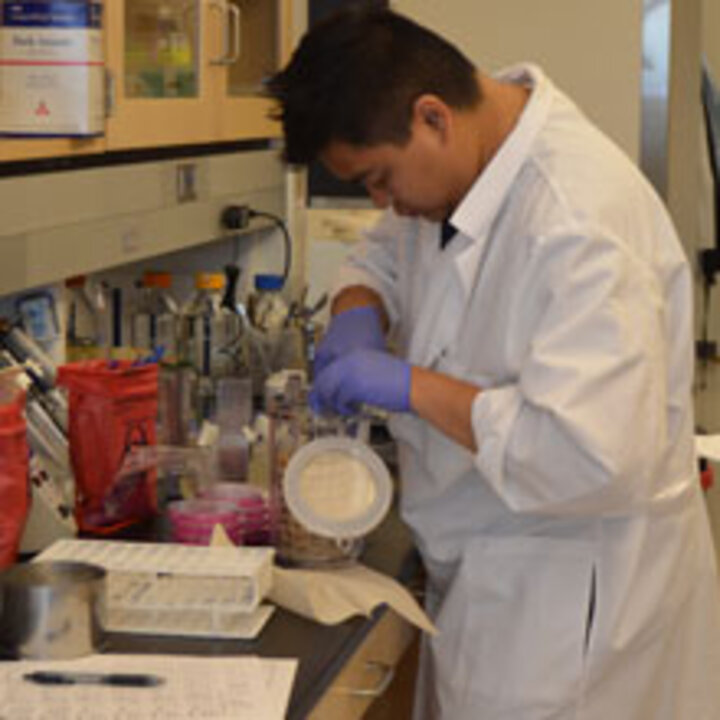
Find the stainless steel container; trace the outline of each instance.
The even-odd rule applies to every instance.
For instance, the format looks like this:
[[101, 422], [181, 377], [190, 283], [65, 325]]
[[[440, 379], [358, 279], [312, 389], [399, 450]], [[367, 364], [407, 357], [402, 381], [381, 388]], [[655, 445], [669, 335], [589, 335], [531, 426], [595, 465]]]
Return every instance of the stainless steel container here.
[[49, 561], [15, 565], [0, 573], [0, 651], [3, 655], [23, 658], [50, 659], [71, 658], [93, 653], [101, 647], [105, 584], [105, 569], [86, 563]]

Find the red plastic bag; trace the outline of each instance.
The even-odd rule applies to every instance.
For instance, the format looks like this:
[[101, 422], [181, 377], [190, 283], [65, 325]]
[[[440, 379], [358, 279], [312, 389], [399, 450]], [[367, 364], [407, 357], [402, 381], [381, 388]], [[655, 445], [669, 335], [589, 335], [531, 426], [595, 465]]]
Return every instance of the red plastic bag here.
[[0, 405], [0, 569], [15, 562], [20, 541], [29, 509], [29, 490], [28, 471], [29, 459], [24, 412], [25, 396], [22, 391], [13, 391], [10, 400]]
[[156, 473], [152, 469], [116, 478], [125, 456], [133, 446], [156, 444], [156, 420], [158, 404], [158, 367], [154, 364], [136, 366], [127, 361], [112, 361], [93, 360], [67, 364], [58, 369], [57, 383], [69, 390], [69, 432], [70, 456], [75, 478], [75, 517], [81, 531], [98, 534], [109, 534], [133, 523], [147, 519], [156, 512]]

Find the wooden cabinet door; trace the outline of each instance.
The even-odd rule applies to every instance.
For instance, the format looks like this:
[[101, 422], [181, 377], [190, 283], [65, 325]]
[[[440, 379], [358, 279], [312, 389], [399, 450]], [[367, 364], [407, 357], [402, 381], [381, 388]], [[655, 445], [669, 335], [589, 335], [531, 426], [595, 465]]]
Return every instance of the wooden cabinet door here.
[[262, 93], [264, 80], [279, 69], [289, 57], [292, 40], [292, 0], [228, 0], [229, 10], [230, 61], [226, 64], [220, 82], [220, 120], [219, 135], [221, 140], [280, 137], [281, 131], [280, 124], [269, 117], [272, 104]]
[[109, 150], [127, 148], [152, 147], [212, 142], [217, 139], [216, 93], [218, 84], [212, 77], [219, 69], [211, 64], [219, 51], [223, 0], [114, 0], [106, 4], [107, 20], [107, 61], [111, 76], [110, 116], [107, 121], [107, 145]]

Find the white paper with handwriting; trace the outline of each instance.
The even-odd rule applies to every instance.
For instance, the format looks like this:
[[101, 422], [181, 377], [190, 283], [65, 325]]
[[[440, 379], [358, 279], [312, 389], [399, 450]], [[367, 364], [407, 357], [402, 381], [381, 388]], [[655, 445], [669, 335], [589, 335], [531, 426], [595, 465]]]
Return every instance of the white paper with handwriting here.
[[[75, 660], [0, 662], [0, 720], [131, 720], [280, 720], [284, 718], [297, 665], [295, 660], [269, 660], [253, 656], [207, 657], [164, 655], [95, 655]], [[162, 676], [166, 682], [155, 687], [132, 688], [91, 684], [49, 686], [36, 684], [23, 679], [23, 675], [37, 670], [51, 670], [57, 672], [138, 673]]]

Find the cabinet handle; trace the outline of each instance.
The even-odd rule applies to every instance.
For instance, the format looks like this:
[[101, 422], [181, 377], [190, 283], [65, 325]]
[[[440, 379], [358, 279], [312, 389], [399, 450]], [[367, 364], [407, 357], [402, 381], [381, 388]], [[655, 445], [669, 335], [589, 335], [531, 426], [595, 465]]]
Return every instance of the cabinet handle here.
[[242, 25], [242, 15], [240, 6], [234, 3], [230, 3], [227, 8], [229, 16], [231, 19], [228, 24], [231, 29], [231, 35], [233, 39], [232, 50], [228, 52], [226, 61], [228, 65], [234, 63], [241, 57], [242, 45], [241, 33]]
[[228, 64], [229, 49], [228, 28], [227, 18], [229, 15], [228, 5], [226, 0], [211, 0], [208, 4], [209, 8], [219, 12], [221, 16], [222, 26], [222, 48], [221, 55], [215, 58], [211, 58], [209, 62], [213, 65], [224, 65]]
[[366, 668], [373, 670], [377, 670], [380, 674], [380, 680], [374, 687], [365, 689], [352, 689], [348, 691], [351, 696], [365, 698], [376, 698], [384, 694], [394, 679], [395, 673], [395, 666], [386, 663], [374, 661], [366, 661]]

